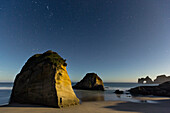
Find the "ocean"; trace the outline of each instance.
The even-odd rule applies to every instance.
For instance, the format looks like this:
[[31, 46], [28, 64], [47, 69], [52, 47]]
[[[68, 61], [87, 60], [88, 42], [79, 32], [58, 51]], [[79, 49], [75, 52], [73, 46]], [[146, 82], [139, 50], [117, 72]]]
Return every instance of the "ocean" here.
[[[130, 101], [137, 102], [140, 101], [135, 99], [128, 93], [126, 93], [128, 89], [129, 90], [131, 88], [139, 86], [145, 86], [143, 85], [147, 86], [156, 85], [158, 84], [146, 84], [130, 83], [117, 83], [113, 82], [115, 83], [104, 83], [105, 89], [105, 91], [97, 91], [81, 90], [74, 90], [74, 91], [77, 96], [81, 101], [81, 102], [86, 101], [111, 101], [115, 100]], [[2, 83], [1, 81], [0, 86], [0, 105], [4, 105], [8, 104], [12, 89], [13, 85], [13, 83], [4, 83], [6, 82]], [[125, 91], [125, 94], [118, 95], [114, 93], [115, 89], [116, 91], [117, 89]], [[72, 83], [72, 85], [75, 85], [75, 83]]]
[[13, 83], [0, 83], [0, 105], [3, 105], [8, 104], [8, 103], [12, 89], [13, 85]]

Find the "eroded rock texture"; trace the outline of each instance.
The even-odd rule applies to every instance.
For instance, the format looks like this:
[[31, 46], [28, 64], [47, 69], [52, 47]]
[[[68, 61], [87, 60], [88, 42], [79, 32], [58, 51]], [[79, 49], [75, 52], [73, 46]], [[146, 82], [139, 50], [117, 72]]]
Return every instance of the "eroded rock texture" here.
[[23, 67], [20, 73], [16, 76], [10, 100], [10, 103], [21, 103], [34, 104], [38, 104], [55, 107], [61, 107], [79, 104], [79, 100], [76, 96], [72, 88], [70, 79], [67, 73], [65, 60], [59, 56], [56, 52], [50, 51], [48, 51], [42, 54], [37, 54], [31, 57], [26, 63]]

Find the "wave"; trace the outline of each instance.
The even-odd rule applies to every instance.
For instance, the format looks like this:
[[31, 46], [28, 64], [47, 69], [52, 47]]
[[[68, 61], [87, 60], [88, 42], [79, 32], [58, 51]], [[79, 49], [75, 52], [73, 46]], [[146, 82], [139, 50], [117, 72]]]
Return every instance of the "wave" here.
[[109, 90], [110, 92], [110, 90], [114, 91], [120, 89], [118, 90], [122, 90], [125, 91], [130, 89], [131, 88], [119, 87], [112, 87], [106, 86], [104, 87], [106, 91]]
[[12, 90], [12, 87], [0, 87], [0, 90]]

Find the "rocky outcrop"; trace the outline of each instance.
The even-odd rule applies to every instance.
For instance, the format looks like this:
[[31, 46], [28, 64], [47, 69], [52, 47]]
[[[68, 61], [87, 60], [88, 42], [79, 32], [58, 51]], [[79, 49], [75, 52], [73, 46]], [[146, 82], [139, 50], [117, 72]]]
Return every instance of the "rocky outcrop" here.
[[129, 90], [132, 95], [140, 95], [138, 94], [143, 95], [149, 95], [162, 96], [166, 96], [170, 97], [170, 81], [163, 83], [157, 86], [141, 86], [134, 88], [133, 88]]
[[170, 81], [170, 76], [162, 75], [161, 75], [157, 76], [157, 77], [154, 81], [154, 83], [158, 84], [163, 83], [169, 81]]
[[165, 82], [170, 81], [170, 76], [162, 75], [161, 75], [157, 76], [157, 77], [153, 82], [152, 79], [147, 76], [146, 78], [140, 78], [138, 79], [138, 83], [144, 84], [143, 83], [145, 82], [147, 84], [153, 84], [151, 83], [156, 84], [160, 84]]
[[85, 77], [79, 82], [74, 86], [72, 87], [75, 89], [92, 90], [100, 90], [104, 91], [104, 87], [102, 79], [96, 74], [94, 73], [87, 73]]
[[[152, 84], [153, 82], [151, 78], [150, 79], [148, 75], [146, 78], [140, 78], [138, 79], [138, 83], [139, 83], [143, 84], [144, 82], [147, 84]], [[146, 81], [147, 82], [145, 82], [145, 81]]]
[[61, 107], [79, 104], [79, 100], [76, 96], [72, 88], [70, 79], [67, 73], [66, 66], [68, 65], [64, 62], [67, 60], [65, 60], [59, 56], [56, 52], [50, 51], [48, 51], [42, 54], [37, 54], [28, 59], [26, 63], [23, 67], [20, 73], [16, 76], [10, 100], [10, 103], [22, 103], [33, 104], [37, 104], [55, 107]]

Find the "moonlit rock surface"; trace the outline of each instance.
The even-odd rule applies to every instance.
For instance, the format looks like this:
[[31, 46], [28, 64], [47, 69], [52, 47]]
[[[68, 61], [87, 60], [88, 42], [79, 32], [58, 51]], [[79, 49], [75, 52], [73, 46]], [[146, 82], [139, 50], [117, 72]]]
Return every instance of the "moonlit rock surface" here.
[[37, 104], [55, 107], [62, 107], [79, 104], [79, 100], [76, 96], [72, 88], [70, 79], [67, 73], [65, 60], [59, 56], [56, 52], [50, 51], [48, 51], [42, 54], [37, 54], [31, 57], [26, 63], [19, 74], [16, 76], [10, 100], [10, 103], [20, 103], [33, 104]]

